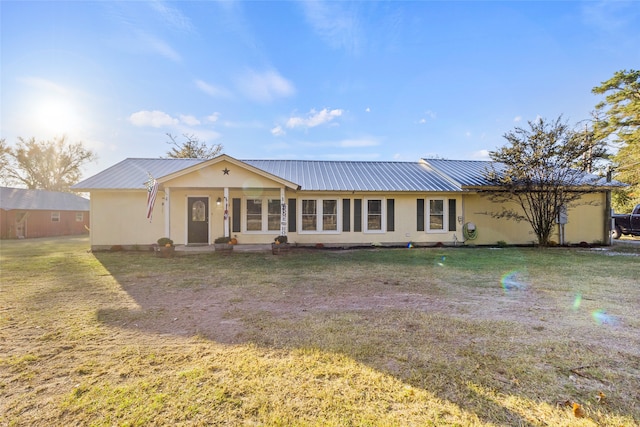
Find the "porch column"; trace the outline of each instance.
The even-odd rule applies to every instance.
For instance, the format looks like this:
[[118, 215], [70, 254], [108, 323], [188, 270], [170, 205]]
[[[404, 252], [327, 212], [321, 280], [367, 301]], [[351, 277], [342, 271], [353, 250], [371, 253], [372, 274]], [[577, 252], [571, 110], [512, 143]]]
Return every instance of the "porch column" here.
[[170, 189], [165, 187], [164, 194], [165, 192], [164, 201], [164, 228], [165, 230], [164, 235], [167, 237], [171, 238], [170, 233]]
[[285, 189], [283, 186], [280, 190], [281, 204], [281, 226], [280, 235], [287, 236], [288, 228], [288, 206], [285, 195]]
[[223, 193], [224, 197], [224, 237], [230, 237], [229, 216], [229, 188], [225, 186]]

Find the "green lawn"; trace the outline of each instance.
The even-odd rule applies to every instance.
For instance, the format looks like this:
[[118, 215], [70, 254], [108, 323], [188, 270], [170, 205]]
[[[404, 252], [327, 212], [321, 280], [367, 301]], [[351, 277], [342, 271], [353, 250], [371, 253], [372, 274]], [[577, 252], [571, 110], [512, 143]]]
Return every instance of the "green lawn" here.
[[[341, 250], [295, 250], [281, 257], [265, 253], [201, 254], [162, 259], [145, 252], [91, 253], [85, 237], [0, 242], [0, 425], [129, 425], [472, 426], [637, 426], [640, 422], [640, 247], [627, 245], [603, 249], [465, 248]], [[586, 416], [577, 418], [570, 405], [579, 403]]]

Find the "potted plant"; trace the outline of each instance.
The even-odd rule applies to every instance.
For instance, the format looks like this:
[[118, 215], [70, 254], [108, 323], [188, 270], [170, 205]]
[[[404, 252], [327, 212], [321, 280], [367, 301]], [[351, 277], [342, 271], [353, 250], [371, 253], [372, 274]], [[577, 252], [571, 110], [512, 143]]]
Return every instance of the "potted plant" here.
[[155, 248], [155, 254], [160, 257], [167, 258], [173, 257], [175, 252], [175, 247], [172, 240], [167, 237], [162, 237], [157, 240], [157, 245]]
[[214, 245], [215, 251], [228, 252], [232, 251], [233, 249], [233, 244], [231, 243], [232, 239], [230, 237], [226, 236], [221, 236], [223, 237], [219, 237], [214, 240]]
[[288, 252], [289, 250], [288, 238], [284, 235], [280, 235], [275, 238], [273, 243], [272, 244], [272, 254], [276, 255]]

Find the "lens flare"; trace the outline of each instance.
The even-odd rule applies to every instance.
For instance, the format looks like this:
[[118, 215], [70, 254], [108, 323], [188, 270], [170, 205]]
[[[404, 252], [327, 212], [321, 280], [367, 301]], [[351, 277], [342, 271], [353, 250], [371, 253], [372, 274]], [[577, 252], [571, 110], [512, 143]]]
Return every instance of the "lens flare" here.
[[526, 283], [519, 280], [520, 271], [515, 270], [507, 273], [502, 276], [500, 282], [505, 293], [512, 291], [525, 289], [527, 287]]
[[574, 311], [577, 311], [579, 308], [581, 304], [582, 297], [580, 293], [578, 293], [574, 299], [574, 301], [572, 307]]
[[608, 315], [604, 309], [599, 309], [592, 312], [592, 316], [597, 325], [610, 325], [614, 326], [619, 323], [619, 319], [616, 316]]

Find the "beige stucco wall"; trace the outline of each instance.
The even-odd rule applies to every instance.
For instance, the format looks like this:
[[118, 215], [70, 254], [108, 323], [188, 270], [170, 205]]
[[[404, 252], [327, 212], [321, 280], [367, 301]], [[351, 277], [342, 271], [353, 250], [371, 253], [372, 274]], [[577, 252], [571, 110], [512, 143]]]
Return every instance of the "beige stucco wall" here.
[[[503, 241], [509, 244], [530, 244], [537, 243], [537, 239], [529, 223], [525, 221], [518, 222], [503, 218], [495, 218], [491, 215], [502, 210], [501, 206], [493, 202], [486, 196], [479, 194], [468, 194], [464, 199], [465, 222], [472, 222], [477, 226], [478, 234], [477, 239], [466, 242], [470, 244], [493, 245], [499, 241]], [[568, 221], [565, 227], [565, 244], [576, 244], [581, 242], [594, 243], [605, 243], [604, 225], [605, 211], [605, 193], [584, 194], [581, 200], [574, 203], [568, 208]], [[505, 204], [506, 208], [522, 213], [520, 206], [514, 202]], [[560, 243], [559, 226], [554, 231], [551, 240]]]
[[[426, 199], [430, 197], [446, 199], [456, 199], [457, 215], [461, 215], [461, 195], [457, 193], [420, 194], [416, 193], [398, 193], [392, 194], [371, 192], [363, 193], [345, 193], [334, 196], [328, 196], [322, 193], [306, 192], [297, 192], [297, 194], [287, 193], [287, 197], [297, 197], [297, 217], [298, 233], [288, 233], [290, 242], [305, 245], [313, 245], [319, 243], [338, 246], [343, 244], [358, 245], [382, 244], [393, 245], [412, 243], [434, 244], [440, 242], [448, 244], [462, 244], [462, 225], [456, 221], [456, 231], [447, 231], [448, 227], [442, 232], [417, 231], [417, 213], [416, 202], [418, 198]], [[324, 232], [301, 232], [301, 199], [319, 199], [324, 198], [338, 198], [338, 206], [339, 230], [342, 230], [342, 199], [351, 199], [350, 220], [351, 226], [349, 232], [328, 233]], [[364, 205], [368, 199], [381, 199], [384, 208], [388, 199], [394, 199], [394, 231], [387, 232], [371, 231], [366, 231], [364, 223], [360, 232], [354, 231], [354, 199], [362, 199], [363, 207], [363, 222], [366, 221], [364, 209]], [[386, 230], [386, 211], [382, 227]]]
[[163, 192], [158, 193], [151, 223], [146, 217], [146, 207], [147, 191], [116, 192], [112, 191], [93, 191], [91, 195], [90, 204], [91, 226], [90, 239], [92, 248], [108, 248], [113, 245], [148, 245], [156, 242], [158, 238], [164, 236]]

